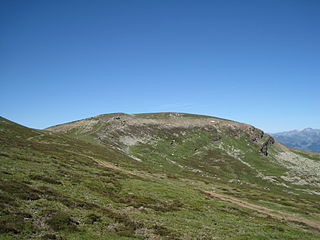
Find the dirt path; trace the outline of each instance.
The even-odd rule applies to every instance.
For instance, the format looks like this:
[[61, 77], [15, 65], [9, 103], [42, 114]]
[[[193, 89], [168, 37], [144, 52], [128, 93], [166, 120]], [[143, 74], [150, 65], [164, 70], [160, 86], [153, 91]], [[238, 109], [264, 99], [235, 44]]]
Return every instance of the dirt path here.
[[277, 210], [270, 209], [265, 207], [250, 203], [228, 196], [208, 191], [201, 191], [211, 196], [219, 199], [225, 201], [250, 209], [263, 213], [278, 219], [289, 221], [297, 222], [305, 224], [309, 226], [320, 230], [320, 223], [315, 221], [310, 220], [296, 215], [295, 214], [291, 214]]
[[91, 156], [89, 156], [85, 154], [75, 152], [71, 151], [66, 151], [73, 154], [74, 154], [91, 159], [96, 162], [101, 166], [112, 169], [117, 170], [121, 172], [136, 176], [140, 177], [144, 177], [142, 175], [136, 172], [124, 169], [108, 162], [102, 161]]
[[39, 135], [32, 136], [26, 139], [29, 141], [35, 138], [40, 138], [44, 136], [44, 134], [37, 134]]
[[142, 177], [142, 175], [136, 172], [124, 169], [120, 167], [114, 165], [107, 162], [102, 161], [92, 158], [94, 160], [100, 165], [108, 168], [117, 170], [131, 175]]

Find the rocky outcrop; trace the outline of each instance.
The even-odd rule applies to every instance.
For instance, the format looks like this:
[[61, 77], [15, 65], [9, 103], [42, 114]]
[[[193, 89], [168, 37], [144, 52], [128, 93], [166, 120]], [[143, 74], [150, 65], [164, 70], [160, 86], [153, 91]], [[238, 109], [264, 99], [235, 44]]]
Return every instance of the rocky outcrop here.
[[263, 138], [264, 134], [264, 132], [263, 131], [259, 131], [254, 134], [250, 136], [250, 140], [254, 142], [258, 141], [258, 140]]
[[229, 127], [226, 133], [226, 135], [227, 135], [231, 137], [240, 137], [244, 135], [244, 132], [239, 128]]
[[260, 152], [266, 156], [268, 155], [268, 147], [273, 144], [275, 143], [275, 141], [273, 137], [269, 137], [268, 140], [263, 143], [261, 147]]
[[264, 134], [264, 132], [260, 130], [253, 127], [251, 127], [247, 130], [249, 131], [249, 135], [251, 135], [249, 137], [251, 141], [256, 142], [261, 139], [263, 138]]

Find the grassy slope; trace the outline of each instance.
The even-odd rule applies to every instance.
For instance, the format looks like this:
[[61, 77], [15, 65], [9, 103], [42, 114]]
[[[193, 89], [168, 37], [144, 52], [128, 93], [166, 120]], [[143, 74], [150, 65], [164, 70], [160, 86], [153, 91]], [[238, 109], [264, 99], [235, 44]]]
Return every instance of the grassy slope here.
[[[131, 154], [138, 157], [152, 166], [156, 169], [162, 168], [170, 177], [198, 179], [209, 183], [218, 182], [226, 186], [222, 192], [254, 202], [263, 202], [263, 205], [271, 207], [275, 209], [284, 209], [289, 212], [298, 213], [319, 221], [319, 208], [317, 203], [320, 198], [316, 195], [311, 195], [301, 191], [304, 189], [314, 189], [309, 186], [299, 186], [288, 183], [282, 180], [280, 176], [285, 173], [287, 169], [273, 161], [274, 156], [271, 153], [269, 157], [263, 156], [258, 152], [259, 148], [245, 137], [236, 138], [225, 135], [220, 141], [212, 143], [211, 140], [214, 135], [203, 131], [197, 131], [191, 132], [182, 139], [176, 138], [176, 141], [172, 146], [168, 140], [174, 137], [170, 136], [166, 139], [156, 141], [151, 144], [139, 144], [131, 147]], [[234, 149], [241, 149], [240, 153], [243, 163], [237, 158], [229, 155], [226, 151], [229, 148]], [[277, 184], [274, 184], [268, 180], [259, 177], [259, 173], [272, 177]], [[276, 146], [270, 149], [270, 152], [279, 151]], [[316, 159], [305, 152], [304, 157]], [[288, 187], [283, 186], [284, 182]], [[249, 166], [245, 165], [244, 163], [251, 165]], [[224, 146], [221, 150], [221, 145]]]
[[[239, 179], [253, 184], [257, 183], [267, 188], [271, 181], [265, 181], [258, 177], [263, 175], [280, 185], [286, 184], [292, 190], [303, 189], [320, 190], [311, 186], [292, 186], [291, 182], [286, 182], [282, 177], [290, 170], [278, 161], [278, 154], [284, 151], [282, 147], [278, 144], [270, 147], [268, 157], [262, 156], [259, 152], [262, 143], [266, 141], [269, 136], [265, 134], [263, 138], [255, 142], [249, 140], [252, 135], [259, 133], [257, 129], [251, 130], [249, 125], [242, 124], [228, 120], [206, 116], [181, 113], [158, 113], [129, 115], [121, 113], [101, 115], [77, 122], [78, 124], [69, 123], [57, 128], [49, 128], [58, 131], [62, 131], [77, 138], [94, 143], [98, 140], [108, 146], [112, 146], [116, 143], [116, 147], [125, 148], [119, 139], [125, 136], [133, 137], [142, 140], [129, 148], [131, 154], [142, 159], [155, 171], [159, 171], [159, 167], [173, 173], [186, 173], [192, 171], [203, 171], [202, 176], [208, 175], [230, 180]], [[164, 127], [165, 124], [174, 124], [175, 120], [179, 121], [183, 119], [190, 122], [194, 122], [197, 127], [192, 127], [181, 124], [171, 128]], [[300, 151], [285, 150], [299, 155], [314, 161], [315, 156], [307, 152], [304, 154]], [[197, 120], [209, 119], [206, 123], [217, 122], [216, 126], [199, 125]], [[218, 141], [211, 140], [218, 136], [223, 137]], [[308, 180], [310, 176], [304, 173], [303, 177]], [[113, 129], [106, 135], [104, 130]], [[143, 124], [138, 124], [136, 120], [142, 120]], [[148, 123], [143, 119], [154, 120]], [[111, 120], [118, 117], [122, 120]], [[145, 141], [146, 137], [151, 139]], [[100, 137], [105, 135], [105, 139]], [[173, 145], [172, 140], [176, 141]]]
[[[291, 199], [296, 199], [296, 195], [311, 201], [310, 204], [296, 204], [288, 210], [303, 214], [311, 212], [313, 218], [320, 219], [314, 206], [319, 199], [316, 195], [308, 194], [304, 191], [319, 191], [319, 187], [308, 185], [301, 186], [285, 180], [281, 177], [291, 170], [278, 162], [278, 153], [285, 152], [294, 152], [289, 150], [283, 150], [283, 146], [276, 144], [270, 147], [268, 157], [262, 156], [259, 152], [262, 143], [268, 139], [269, 135], [264, 135], [264, 137], [256, 142], [250, 141], [250, 135], [260, 133], [258, 129], [247, 131], [253, 127], [231, 121], [212, 117], [179, 113], [153, 113], [132, 115], [122, 114], [107, 114], [94, 117], [95, 124], [88, 129], [88, 122], [78, 126], [71, 126], [67, 132], [77, 137], [87, 136], [94, 140], [102, 130], [111, 128], [118, 122], [130, 122], [130, 119], [148, 119], [159, 120], [158, 125], [149, 124], [129, 126], [121, 130], [121, 125], [116, 125], [120, 130], [108, 136], [114, 142], [122, 136], [138, 136], [142, 132], [153, 136], [153, 140], [142, 144], [136, 144], [130, 147], [130, 154], [140, 158], [154, 172], [164, 171], [167, 176], [197, 179], [204, 181], [221, 180], [235, 182], [248, 187], [258, 189], [270, 196], [265, 204], [275, 207], [283, 203], [286, 207], [290, 205]], [[218, 125], [214, 128], [205, 126], [188, 128], [178, 127], [169, 129], [160, 127], [165, 123], [173, 123], [171, 119], [178, 120], [185, 119], [189, 122], [194, 120], [197, 125], [197, 120], [205, 119], [214, 120]], [[314, 155], [307, 152], [303, 156], [314, 161]], [[212, 138], [218, 135], [222, 136], [221, 140], [212, 142]], [[110, 119], [121, 116], [121, 120], [109, 121]], [[309, 179], [309, 175], [302, 173], [304, 178]], [[280, 197], [274, 197], [275, 192], [279, 193]], [[253, 195], [254, 200], [259, 199]], [[260, 201], [266, 201], [262, 197]], [[103, 143], [108, 145], [108, 141]], [[241, 196], [246, 196], [246, 192]], [[174, 144], [170, 143], [175, 140]]]
[[[218, 201], [203, 194], [198, 190], [212, 190], [255, 202], [263, 201], [271, 206], [290, 212], [309, 213], [309, 218], [318, 218], [320, 211], [316, 197], [307, 194], [298, 196], [286, 193], [280, 188], [273, 186], [268, 191], [264, 189], [263, 180], [257, 188], [245, 184], [241, 185], [228, 182], [229, 178], [239, 178], [249, 182], [256, 180], [253, 173], [237, 160], [215, 148], [200, 152], [201, 158], [194, 152], [194, 148], [205, 148], [212, 135], [199, 131], [184, 139], [178, 139], [174, 146], [170, 145], [164, 140], [149, 144], [132, 146], [131, 152], [143, 159], [143, 163], [136, 161], [119, 152], [95, 143], [91, 137], [89, 141], [68, 137], [64, 134], [29, 129], [0, 118], [0, 207], [1, 211], [0, 224], [0, 239], [318, 239], [319, 232], [301, 224], [290, 222], [282, 222], [251, 210], [239, 207], [230, 203]], [[123, 172], [99, 166], [92, 158], [111, 163], [123, 168], [139, 170], [141, 177], [133, 176]], [[183, 169], [167, 163], [169, 155], [171, 161], [176, 161], [191, 168]], [[202, 167], [209, 176], [189, 170]], [[226, 161], [217, 163], [218, 168], [211, 165], [218, 158]], [[232, 137], [224, 141], [233, 141]], [[237, 168], [244, 172], [239, 173]]]

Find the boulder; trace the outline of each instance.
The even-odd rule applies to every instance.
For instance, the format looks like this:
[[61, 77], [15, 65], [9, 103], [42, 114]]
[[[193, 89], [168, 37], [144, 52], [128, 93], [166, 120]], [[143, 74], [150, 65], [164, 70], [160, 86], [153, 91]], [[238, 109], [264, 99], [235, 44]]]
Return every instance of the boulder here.
[[219, 141], [221, 138], [221, 136], [216, 136], [212, 138], [212, 141]]

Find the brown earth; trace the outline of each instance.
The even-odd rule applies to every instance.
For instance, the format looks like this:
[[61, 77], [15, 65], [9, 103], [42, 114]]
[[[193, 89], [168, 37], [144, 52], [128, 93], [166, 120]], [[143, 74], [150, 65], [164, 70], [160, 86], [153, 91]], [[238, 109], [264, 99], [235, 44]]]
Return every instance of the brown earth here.
[[254, 204], [238, 199], [228, 196], [208, 191], [201, 191], [203, 192], [210, 196], [220, 199], [220, 200], [229, 202], [237, 205], [243, 207], [257, 211], [268, 215], [277, 219], [296, 222], [302, 223], [309, 226], [320, 230], [320, 223], [315, 221], [311, 220], [298, 216], [294, 214], [291, 214], [281, 211], [268, 208]]
[[122, 172], [127, 174], [136, 176], [140, 177], [144, 177], [139, 173], [134, 171], [127, 170], [110, 163], [96, 159], [96, 158], [83, 154], [71, 151], [67, 151], [69, 152], [73, 154], [74, 154], [91, 159], [92, 160], [99, 164], [101, 166], [112, 169]]

